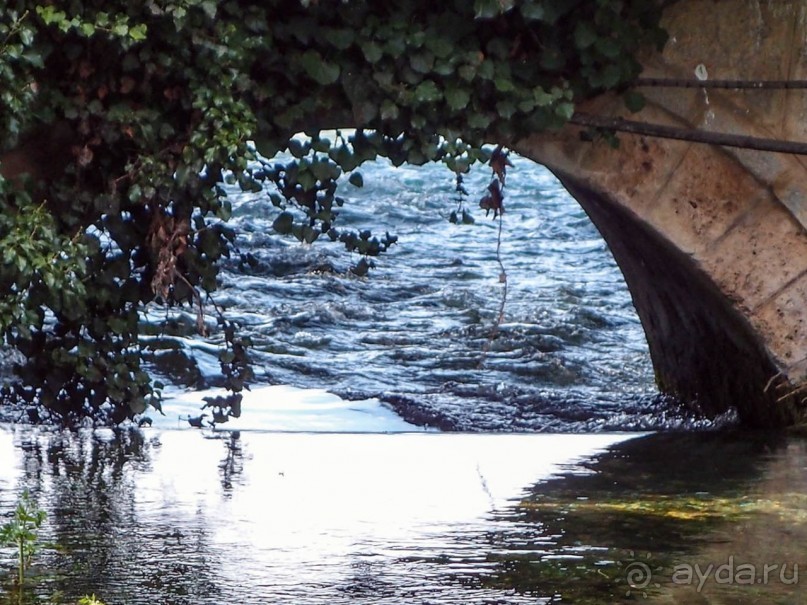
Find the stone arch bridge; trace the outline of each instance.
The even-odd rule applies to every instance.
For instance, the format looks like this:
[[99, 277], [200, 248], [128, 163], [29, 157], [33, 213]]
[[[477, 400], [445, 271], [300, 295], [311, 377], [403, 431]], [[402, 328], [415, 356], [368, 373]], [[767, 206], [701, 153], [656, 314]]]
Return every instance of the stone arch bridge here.
[[[582, 142], [580, 127], [570, 126], [551, 136], [537, 135], [515, 143], [513, 149], [549, 167], [581, 204], [606, 239], [624, 275], [646, 333], [660, 389], [697, 403], [708, 414], [717, 414], [735, 406], [746, 423], [761, 426], [800, 423], [807, 408], [807, 156], [621, 133], [616, 151], [605, 142]], [[621, 99], [606, 94], [577, 108], [581, 113], [607, 119], [620, 118], [677, 129], [705, 131], [765, 140], [807, 143], [807, 89], [796, 87], [807, 78], [807, 3], [800, 0], [680, 0], [665, 8], [663, 24], [671, 36], [663, 52], [645, 55], [643, 78], [679, 80], [678, 86], [647, 86], [640, 89], [648, 101], [643, 111], [630, 115]], [[711, 88], [715, 80], [750, 81], [792, 81], [765, 89]]]

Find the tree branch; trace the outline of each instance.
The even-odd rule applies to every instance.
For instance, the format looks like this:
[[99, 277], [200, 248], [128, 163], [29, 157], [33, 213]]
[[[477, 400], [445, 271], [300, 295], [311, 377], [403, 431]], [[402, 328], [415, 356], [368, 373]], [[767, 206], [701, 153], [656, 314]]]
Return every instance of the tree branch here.
[[661, 138], [679, 140], [752, 150], [801, 155], [807, 155], [807, 142], [787, 141], [749, 136], [706, 131], [693, 128], [685, 128], [652, 123], [648, 123], [584, 113], [575, 113], [571, 119], [570, 123], [582, 126]]

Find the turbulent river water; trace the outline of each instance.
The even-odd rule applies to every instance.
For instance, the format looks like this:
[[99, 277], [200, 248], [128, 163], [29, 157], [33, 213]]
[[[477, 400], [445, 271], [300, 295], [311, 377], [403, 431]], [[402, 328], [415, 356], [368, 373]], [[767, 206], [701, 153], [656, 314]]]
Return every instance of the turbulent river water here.
[[[478, 166], [464, 181], [470, 194], [465, 205], [477, 221], [471, 225], [451, 224], [449, 214], [458, 207], [452, 174], [440, 165], [394, 167], [382, 160], [363, 165], [364, 188], [344, 184], [347, 201], [338, 220], [339, 226], [395, 233], [400, 242], [379, 258], [367, 277], [357, 277], [350, 270], [360, 258], [347, 253], [340, 243], [318, 242], [310, 246], [274, 234], [271, 224], [275, 216], [265, 194], [231, 193], [240, 254], [227, 263], [216, 300], [253, 340], [257, 382], [326, 390], [348, 400], [375, 398], [415, 425], [462, 431], [567, 431], [640, 430], [696, 426], [699, 422], [677, 411], [655, 393], [646, 343], [626, 286], [602, 238], [579, 207], [547, 170], [523, 158], [511, 157], [514, 165], [509, 171], [500, 252], [508, 287], [503, 323], [495, 328], [503, 293], [497, 254], [498, 224], [476, 207], [491, 177], [488, 167]], [[199, 339], [190, 338], [181, 343], [193, 366], [183, 379], [197, 386], [213, 384], [219, 371], [213, 352]]]

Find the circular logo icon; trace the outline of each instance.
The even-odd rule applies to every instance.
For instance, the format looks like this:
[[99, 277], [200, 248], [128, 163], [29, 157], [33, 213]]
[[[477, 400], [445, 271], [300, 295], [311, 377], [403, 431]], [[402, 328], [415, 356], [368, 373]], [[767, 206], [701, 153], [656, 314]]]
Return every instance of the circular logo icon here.
[[648, 586], [652, 579], [652, 573], [650, 568], [647, 564], [640, 562], [633, 562], [626, 567], [625, 574], [626, 581], [631, 589], [642, 590]]

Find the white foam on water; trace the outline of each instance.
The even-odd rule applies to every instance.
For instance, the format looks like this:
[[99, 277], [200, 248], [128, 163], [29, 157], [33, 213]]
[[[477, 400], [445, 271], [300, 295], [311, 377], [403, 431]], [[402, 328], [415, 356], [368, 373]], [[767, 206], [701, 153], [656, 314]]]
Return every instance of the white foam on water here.
[[[376, 398], [353, 401], [345, 400], [322, 389], [304, 389], [283, 385], [271, 385], [252, 389], [243, 393], [242, 412], [240, 418], [232, 418], [220, 427], [231, 430], [252, 430], [298, 432], [337, 432], [358, 433], [423, 432], [423, 428], [406, 422]], [[186, 419], [208, 413], [202, 422], [206, 426], [211, 417], [210, 411], [199, 409], [205, 404], [204, 397], [225, 396], [229, 393], [223, 389], [211, 389], [203, 391], [181, 392], [169, 392], [163, 404], [164, 416], [152, 411], [150, 415], [154, 427], [175, 429], [180, 428], [192, 428]]]

